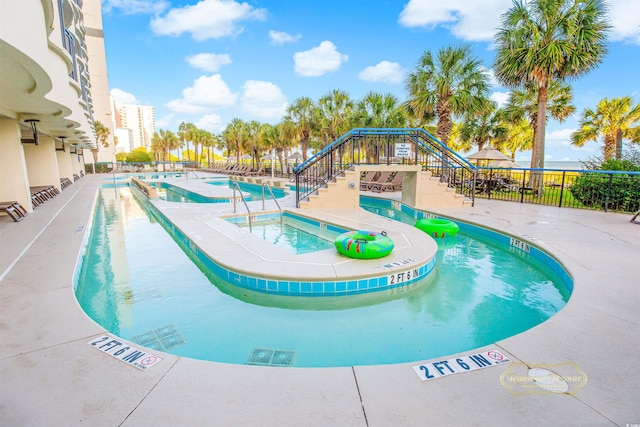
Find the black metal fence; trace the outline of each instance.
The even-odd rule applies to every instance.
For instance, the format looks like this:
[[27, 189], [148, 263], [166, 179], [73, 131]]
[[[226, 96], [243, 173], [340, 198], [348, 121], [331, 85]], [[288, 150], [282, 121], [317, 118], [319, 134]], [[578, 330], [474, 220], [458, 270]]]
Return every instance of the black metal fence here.
[[[634, 212], [638, 210], [640, 205], [640, 172], [612, 171], [567, 170], [553, 169], [532, 169], [516, 168], [512, 169], [492, 168], [479, 168], [475, 184], [476, 198], [482, 198], [565, 207], [622, 212]], [[543, 173], [543, 192], [536, 192], [529, 184], [532, 172]]]

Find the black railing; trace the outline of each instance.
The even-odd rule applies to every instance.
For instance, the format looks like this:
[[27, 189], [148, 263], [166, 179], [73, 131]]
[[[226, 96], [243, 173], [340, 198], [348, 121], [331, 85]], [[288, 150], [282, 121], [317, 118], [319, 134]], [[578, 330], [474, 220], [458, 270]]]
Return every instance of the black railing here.
[[[475, 197], [555, 206], [623, 212], [636, 212], [640, 203], [640, 172], [587, 170], [532, 169], [516, 168], [511, 169], [495, 168], [480, 168], [475, 181]], [[541, 172], [543, 176], [543, 192], [537, 192], [529, 186], [529, 179], [532, 172]]]
[[296, 202], [298, 207], [300, 202], [326, 185], [354, 165], [389, 165], [393, 164], [420, 165], [424, 171], [428, 171], [473, 200], [475, 193], [475, 184], [476, 168], [463, 158], [422, 129], [386, 128], [357, 128], [350, 131], [295, 168], [296, 194]]

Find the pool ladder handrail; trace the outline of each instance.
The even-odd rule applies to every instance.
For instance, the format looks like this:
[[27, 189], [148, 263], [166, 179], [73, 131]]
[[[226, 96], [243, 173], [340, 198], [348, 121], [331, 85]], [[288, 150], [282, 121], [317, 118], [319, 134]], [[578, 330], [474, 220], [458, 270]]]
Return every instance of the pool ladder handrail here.
[[234, 208], [233, 212], [235, 213], [237, 212], [236, 205], [237, 202], [236, 197], [236, 189], [237, 187], [239, 194], [240, 192], [240, 197], [246, 208], [248, 213], [248, 220], [249, 224], [250, 232], [252, 232], [252, 217], [251, 212], [245, 199], [237, 181], [233, 181], [233, 204]]
[[268, 190], [271, 195], [271, 196], [279, 210], [280, 216], [280, 221], [281, 227], [283, 224], [283, 213], [282, 209], [274, 195], [270, 186], [268, 182], [264, 182], [262, 186], [262, 210], [265, 210], [265, 188]]

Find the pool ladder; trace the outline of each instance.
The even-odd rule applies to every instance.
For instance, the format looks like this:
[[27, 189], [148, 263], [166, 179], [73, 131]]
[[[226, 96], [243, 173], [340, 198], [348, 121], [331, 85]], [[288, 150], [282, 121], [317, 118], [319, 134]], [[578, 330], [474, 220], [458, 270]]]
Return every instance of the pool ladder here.
[[[241, 190], [237, 181], [233, 181], [233, 202], [234, 208], [233, 212], [236, 213], [237, 212], [237, 208], [236, 187], [240, 195], [240, 197], [245, 206], [248, 213], [248, 220], [249, 224], [250, 232], [252, 231], [252, 215], [250, 210]], [[267, 181], [262, 186], [262, 209], [265, 210], [265, 188], [267, 189], [275, 203], [278, 208], [280, 216], [280, 221], [281, 227], [283, 224], [283, 212], [281, 207], [274, 195], [271, 188]]]
[[252, 217], [251, 212], [241, 190], [237, 181], [233, 181], [233, 205], [234, 207], [233, 212], [235, 213], [237, 212], [236, 205], [237, 201], [236, 196], [236, 189], [237, 187], [239, 194], [240, 192], [240, 197], [246, 208], [248, 213], [248, 220], [249, 224], [250, 232], [252, 231]]
[[265, 210], [265, 188], [267, 189], [276, 205], [278, 208], [280, 215], [280, 224], [282, 227], [283, 223], [283, 213], [282, 209], [274, 195], [270, 186], [268, 182], [264, 182], [262, 186], [262, 210]]

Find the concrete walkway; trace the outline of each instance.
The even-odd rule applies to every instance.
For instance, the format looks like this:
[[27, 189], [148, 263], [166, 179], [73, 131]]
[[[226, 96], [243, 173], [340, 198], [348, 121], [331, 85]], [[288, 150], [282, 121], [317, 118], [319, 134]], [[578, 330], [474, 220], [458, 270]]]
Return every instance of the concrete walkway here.
[[275, 368], [203, 362], [156, 352], [164, 360], [142, 372], [101, 352], [86, 343], [105, 332], [80, 309], [73, 292], [72, 280], [97, 188], [103, 176], [87, 176], [16, 224], [0, 216], [0, 426], [237, 426], [318, 426], [531, 425], [575, 426], [640, 424], [640, 375], [637, 368], [640, 339], [640, 266], [640, 225], [629, 224], [630, 215], [585, 211], [494, 201], [478, 200], [474, 208], [441, 210], [443, 214], [499, 229], [532, 241], [560, 259], [575, 278], [575, 288], [569, 303], [561, 312], [539, 326], [486, 348], [497, 348], [515, 361], [531, 365], [572, 363], [587, 374], [587, 384], [575, 394], [513, 394], [500, 383], [500, 376], [511, 364], [421, 382], [411, 367], [419, 363], [345, 368]]

